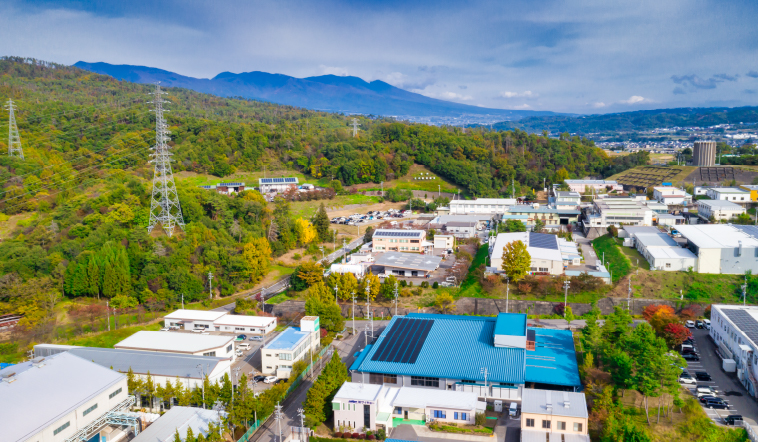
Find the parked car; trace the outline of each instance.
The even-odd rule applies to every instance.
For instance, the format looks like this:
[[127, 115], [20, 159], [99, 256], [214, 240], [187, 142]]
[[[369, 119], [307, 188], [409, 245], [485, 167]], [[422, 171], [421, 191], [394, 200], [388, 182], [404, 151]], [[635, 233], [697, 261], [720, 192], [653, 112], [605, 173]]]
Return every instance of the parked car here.
[[695, 376], [698, 381], [711, 381], [712, 379], [712, 377], [706, 372], [695, 372]]
[[691, 320], [687, 320], [686, 322], [685, 320], [685, 326], [688, 328], [694, 328], [695, 326], [695, 322]]
[[236, 340], [241, 341], [243, 341], [247, 339], [247, 335], [243, 334], [237, 336]]
[[710, 409], [728, 409], [729, 405], [721, 399], [716, 398], [718, 399], [716, 400], [707, 400], [705, 404], [706, 407]]
[[699, 356], [695, 353], [684, 353], [686, 354], [682, 354], [683, 359], [688, 360], [695, 361], [699, 361]]
[[448, 282], [441, 282], [439, 285], [442, 287], [451, 287], [455, 284]]
[[263, 382], [266, 383], [270, 384], [276, 382], [277, 378], [276, 376], [266, 376]]
[[708, 401], [710, 400], [714, 400], [719, 399], [718, 397], [711, 395], [705, 395], [707, 396], [702, 396], [698, 398], [700, 402], [704, 404]]
[[249, 350], [251, 348], [249, 343], [242, 343], [237, 345], [237, 349], [243, 351]]
[[384, 273], [380, 273], [376, 275], [378, 276], [376, 277], [381, 278], [387, 278], [387, 275]]
[[729, 415], [724, 418], [724, 423], [727, 425], [740, 425], [743, 419], [741, 415]]
[[713, 394], [715, 395], [719, 394], [719, 392], [715, 386], [706, 385], [704, 384], [699, 384], [701, 385], [697, 385], [696, 388], [697, 390], [704, 389], [708, 390], [709, 391]]
[[204, 329], [193, 329], [192, 332], [195, 333], [200, 333], [204, 332]]
[[256, 336], [250, 336], [249, 339], [251, 341], [263, 341], [263, 336], [259, 336], [255, 335]]
[[699, 329], [703, 329], [704, 328], [704, 324], [702, 320], [697, 320], [695, 324], [695, 327]]
[[704, 324], [704, 328], [708, 330], [712, 329], [711, 328], [711, 324], [710, 320], [706, 319], [703, 320]]
[[160, 331], [170, 331], [170, 329], [166, 327], [162, 328], [161, 327]]
[[518, 409], [518, 405], [516, 402], [512, 402], [510, 403], [509, 412], [509, 416], [512, 417], [516, 417], [517, 415]]
[[691, 376], [689, 375], [685, 375], [687, 376], [680, 376], [678, 381], [684, 384], [696, 384], [697, 381]]
[[253, 377], [253, 380], [257, 382], [261, 382], [265, 380], [267, 376], [257, 375]]

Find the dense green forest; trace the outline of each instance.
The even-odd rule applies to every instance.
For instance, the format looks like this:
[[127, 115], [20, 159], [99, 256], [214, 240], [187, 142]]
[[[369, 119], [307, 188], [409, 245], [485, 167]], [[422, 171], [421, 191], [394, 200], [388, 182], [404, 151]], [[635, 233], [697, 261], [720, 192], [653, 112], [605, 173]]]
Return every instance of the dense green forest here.
[[[63, 297], [109, 298], [114, 306], [159, 308], [175, 302], [181, 294], [187, 302], [208, 296], [207, 273], [213, 272], [215, 296], [226, 296], [260, 281], [267, 274], [272, 259], [286, 251], [330, 240], [327, 217], [322, 209], [313, 220], [297, 219], [284, 199], [269, 204], [254, 190], [230, 198], [177, 181], [186, 227], [183, 234], [166, 237], [157, 229], [149, 236], [145, 228], [149, 214], [152, 166], [148, 161], [154, 135], [154, 119], [149, 106], [151, 86], [134, 84], [69, 67], [25, 59], [0, 59], [0, 100], [13, 99], [18, 106], [17, 119], [26, 159], [0, 155], [0, 216], [7, 226], [0, 244], [0, 313], [23, 312], [28, 326], [54, 319], [56, 303]], [[648, 161], [644, 154], [612, 159], [586, 139], [578, 137], [550, 139], [520, 131], [497, 132], [410, 124], [379, 118], [360, 117], [361, 134], [351, 137], [349, 117], [253, 101], [221, 98], [172, 87], [166, 95], [175, 171], [190, 171], [225, 177], [237, 171], [292, 169], [324, 181], [340, 180], [344, 186], [393, 180], [406, 174], [413, 163], [422, 164], [460, 187], [471, 196], [498, 196], [514, 179], [519, 191], [572, 177], [607, 176]], [[7, 127], [7, 113], [0, 118], [0, 127]], [[7, 152], [4, 135], [0, 142], [0, 152]]]
[[564, 116], [529, 117], [516, 121], [503, 122], [493, 125], [493, 129], [502, 130], [520, 129], [529, 132], [536, 132], [540, 133], [545, 130], [551, 133], [561, 133], [565, 132], [580, 134], [643, 131], [657, 128], [674, 127], [707, 127], [722, 124], [758, 123], [758, 107], [741, 107], [739, 108], [689, 108], [654, 110], [583, 116], [578, 117]]

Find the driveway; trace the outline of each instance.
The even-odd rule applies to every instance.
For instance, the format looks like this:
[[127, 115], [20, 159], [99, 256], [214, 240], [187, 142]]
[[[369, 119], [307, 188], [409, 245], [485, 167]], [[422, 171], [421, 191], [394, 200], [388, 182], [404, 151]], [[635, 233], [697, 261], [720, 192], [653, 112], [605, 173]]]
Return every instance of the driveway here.
[[[727, 373], [722, 370], [722, 360], [716, 352], [716, 345], [710, 337], [707, 329], [691, 329], [700, 355], [700, 361], [688, 361], [688, 371], [694, 376], [695, 371], [704, 371], [711, 375], [713, 381], [707, 382], [699, 382], [697, 383], [716, 387], [719, 392], [718, 396], [722, 398], [731, 405], [730, 410], [717, 410], [705, 409], [706, 414], [719, 424], [723, 423], [723, 417], [732, 414], [741, 414], [744, 420], [754, 426], [758, 421], [758, 402], [748, 396], [747, 391], [736, 377], [736, 373]], [[690, 391], [694, 391], [695, 386], [686, 386]]]
[[584, 265], [592, 267], [594, 269], [596, 269], [597, 263], [598, 260], [594, 250], [589, 241], [583, 233], [579, 230], [574, 230], [572, 233], [573, 238], [575, 241], [581, 248], [584, 259]]

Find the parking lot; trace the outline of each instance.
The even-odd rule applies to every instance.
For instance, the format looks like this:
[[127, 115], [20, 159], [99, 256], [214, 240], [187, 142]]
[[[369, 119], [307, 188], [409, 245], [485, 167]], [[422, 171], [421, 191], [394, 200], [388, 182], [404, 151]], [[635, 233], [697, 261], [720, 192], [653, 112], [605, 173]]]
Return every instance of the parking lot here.
[[[704, 408], [706, 414], [718, 424], [723, 424], [725, 416], [732, 415], [743, 415], [743, 420], [754, 426], [758, 421], [758, 402], [748, 396], [747, 391], [737, 378], [736, 373], [726, 373], [722, 368], [722, 360], [716, 352], [716, 346], [710, 337], [708, 330], [692, 328], [691, 330], [696, 343], [696, 348], [700, 355], [700, 361], [688, 361], [687, 368], [690, 374], [694, 376], [695, 372], [702, 371], [706, 372], [712, 377], [712, 381], [698, 381], [697, 385], [711, 386], [717, 390], [717, 395], [730, 405], [729, 410], [712, 409]], [[683, 385], [694, 394], [696, 385]]]

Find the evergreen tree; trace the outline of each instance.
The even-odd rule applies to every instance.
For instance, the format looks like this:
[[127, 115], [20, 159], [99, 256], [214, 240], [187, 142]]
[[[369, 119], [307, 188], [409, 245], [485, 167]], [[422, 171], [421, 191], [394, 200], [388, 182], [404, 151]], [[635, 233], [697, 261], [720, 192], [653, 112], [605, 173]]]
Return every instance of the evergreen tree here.
[[318, 237], [320, 242], [325, 242], [331, 239], [331, 234], [329, 230], [330, 224], [330, 220], [326, 212], [325, 207], [322, 202], [320, 206], [314, 217], [313, 223], [318, 233]]
[[100, 289], [101, 287], [100, 268], [94, 255], [91, 255], [88, 260], [87, 267], [87, 293], [92, 296], [97, 296], [99, 299]]
[[120, 294], [120, 286], [118, 278], [116, 272], [117, 272], [112, 263], [108, 262], [105, 266], [105, 269], [103, 279], [103, 295], [108, 298], [112, 298]]

